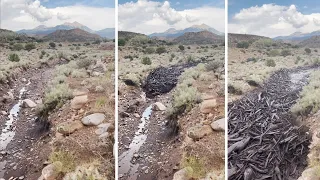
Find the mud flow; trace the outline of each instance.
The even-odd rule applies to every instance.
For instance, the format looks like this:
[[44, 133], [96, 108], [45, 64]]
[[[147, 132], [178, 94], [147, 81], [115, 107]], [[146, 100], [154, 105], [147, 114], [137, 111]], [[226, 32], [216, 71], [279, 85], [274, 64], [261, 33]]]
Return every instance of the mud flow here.
[[185, 68], [188, 68], [196, 66], [200, 63], [206, 62], [204, 61], [198, 61], [196, 62], [190, 63], [182, 65], [175, 65], [168, 67], [159, 67], [153, 70], [147, 77], [143, 86], [142, 87], [148, 98], [153, 98], [158, 95], [165, 94], [169, 92], [175, 87], [178, 82], [179, 76], [183, 73]]
[[299, 93], [308, 82], [309, 70], [315, 67], [307, 67], [290, 70], [286, 69], [282, 69], [272, 74], [262, 87], [251, 92], [246, 95], [241, 99], [229, 104], [228, 121], [228, 178], [238, 180], [243, 179], [247, 180], [256, 179], [298, 179], [302, 172], [307, 167], [307, 157], [310, 140], [306, 127], [297, 123], [296, 118], [291, 114], [290, 109], [297, 101]]

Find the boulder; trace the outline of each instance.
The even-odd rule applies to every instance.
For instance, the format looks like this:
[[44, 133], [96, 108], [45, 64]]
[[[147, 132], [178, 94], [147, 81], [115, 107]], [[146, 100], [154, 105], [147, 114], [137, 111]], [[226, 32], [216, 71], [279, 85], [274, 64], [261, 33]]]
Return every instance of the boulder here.
[[74, 97], [71, 101], [71, 108], [77, 110], [81, 109], [88, 101], [88, 96], [86, 95], [81, 95], [83, 96], [78, 96]]
[[216, 99], [207, 99], [209, 100], [204, 100], [201, 104], [200, 108], [200, 112], [206, 114], [210, 113], [214, 111], [214, 109], [217, 105]]
[[201, 124], [197, 125], [188, 129], [187, 134], [188, 136], [194, 140], [198, 140], [204, 137], [205, 136], [210, 134], [214, 132], [213, 131], [210, 125], [199, 125]]
[[62, 123], [57, 126], [57, 131], [62, 134], [67, 135], [72, 133], [76, 131], [77, 130], [81, 129], [83, 126], [83, 124], [79, 121], [67, 121]]
[[113, 132], [115, 128], [114, 127], [111, 123], [104, 123], [102, 124], [101, 124], [97, 126], [99, 128], [94, 132], [98, 135], [99, 135], [103, 134], [107, 132]]
[[24, 101], [23, 99], [22, 105], [23, 107], [30, 108], [34, 108], [38, 105], [36, 103], [29, 99], [25, 99]]
[[53, 163], [48, 165], [42, 169], [42, 173], [39, 179], [37, 180], [55, 180], [59, 177], [61, 173], [60, 170], [63, 165], [61, 162], [57, 161]]
[[97, 126], [103, 122], [105, 120], [106, 116], [104, 114], [100, 113], [95, 113], [90, 115], [89, 115], [83, 118], [82, 118], [81, 122], [85, 125], [90, 126]]
[[165, 111], [166, 110], [166, 106], [164, 105], [160, 102], [156, 102], [155, 104], [154, 102], [153, 108], [154, 110], [159, 111]]
[[217, 120], [211, 123], [211, 126], [213, 130], [218, 131], [225, 131], [225, 118], [224, 118]]

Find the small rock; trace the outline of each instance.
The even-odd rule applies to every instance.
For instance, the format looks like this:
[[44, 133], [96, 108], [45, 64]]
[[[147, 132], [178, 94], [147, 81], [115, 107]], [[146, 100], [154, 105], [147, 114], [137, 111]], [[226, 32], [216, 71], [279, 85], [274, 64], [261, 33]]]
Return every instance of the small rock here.
[[19, 179], [19, 180], [23, 180], [24, 178], [24, 176], [20, 176]]
[[214, 109], [217, 105], [216, 99], [207, 99], [209, 100], [204, 100], [201, 104], [200, 108], [200, 112], [206, 114], [210, 113], [214, 111]]
[[81, 129], [83, 126], [83, 124], [79, 121], [67, 121], [62, 123], [57, 126], [57, 131], [62, 134], [67, 135], [72, 133], [76, 131], [77, 130]]
[[113, 132], [114, 130], [114, 126], [110, 123], [105, 123], [98, 125], [98, 129], [94, 132], [99, 135], [106, 133], [104, 132]]
[[7, 93], [9, 98], [12, 99], [14, 99], [14, 96], [12, 92], [9, 92]]
[[30, 108], [34, 108], [38, 105], [36, 103], [29, 99], [25, 99], [24, 101], [23, 99], [22, 105], [23, 107]]
[[173, 180], [189, 180], [190, 178], [188, 176], [188, 171], [189, 171], [191, 170], [192, 172], [192, 168], [188, 167], [185, 168], [180, 170], [175, 173], [173, 177]]
[[187, 132], [188, 136], [194, 140], [198, 140], [202, 138], [207, 135], [211, 134], [213, 131], [211, 127], [212, 126], [206, 125], [199, 125], [201, 124], [197, 125], [193, 127], [189, 128]]
[[320, 179], [320, 177], [319, 170], [320, 166], [315, 166], [310, 168], [309, 168], [303, 171], [302, 175], [301, 176], [298, 180], [316, 180]]
[[83, 120], [81, 120], [83, 124], [88, 126], [92, 125], [96, 126], [100, 124], [105, 120], [106, 116], [104, 114], [100, 113], [95, 113], [90, 115], [89, 115], [83, 118], [81, 119]]
[[105, 91], [105, 89], [101, 86], [100, 85], [95, 87], [95, 92], [101, 93]]
[[129, 117], [131, 115], [129, 113], [125, 112], [120, 112], [119, 115], [121, 118]]
[[9, 114], [5, 111], [1, 111], [1, 114], [3, 115], [7, 115]]
[[211, 126], [213, 130], [218, 131], [225, 131], [225, 118], [224, 118], [217, 120], [211, 123]]
[[158, 102], [154, 103], [154, 107], [153, 105], [154, 110], [161, 111], [165, 111], [166, 110], [166, 106], [164, 105], [160, 102]]
[[57, 179], [60, 174], [61, 173], [59, 169], [62, 169], [60, 168], [64, 165], [59, 161], [57, 161], [55, 162], [51, 164], [50, 164], [42, 169], [42, 174], [40, 178], [37, 180], [53, 180]]
[[88, 101], [88, 96], [86, 95], [81, 95], [83, 96], [78, 96], [74, 97], [71, 101], [71, 108], [77, 110], [81, 109]]
[[86, 95], [90, 92], [89, 91], [88, 89], [82, 89], [80, 90], [78, 89], [73, 92], [73, 96], [81, 96]]
[[134, 115], [136, 118], [140, 118], [141, 117], [138, 113], [134, 113]]

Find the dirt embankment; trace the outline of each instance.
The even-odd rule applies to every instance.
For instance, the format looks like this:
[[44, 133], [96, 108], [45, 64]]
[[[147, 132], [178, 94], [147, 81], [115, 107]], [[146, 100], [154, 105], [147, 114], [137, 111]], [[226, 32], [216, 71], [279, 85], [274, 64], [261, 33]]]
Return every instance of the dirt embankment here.
[[307, 167], [307, 157], [310, 141], [310, 137], [307, 132], [308, 130], [305, 125], [298, 123], [297, 118], [290, 113], [290, 108], [295, 104], [299, 97], [299, 93], [308, 82], [309, 70], [316, 67], [309, 66], [290, 70], [286, 69], [282, 69], [273, 73], [263, 86], [249, 93], [242, 98], [229, 104], [228, 121], [228, 156], [229, 179], [259, 179], [263, 178], [280, 179], [298, 179], [302, 172]]

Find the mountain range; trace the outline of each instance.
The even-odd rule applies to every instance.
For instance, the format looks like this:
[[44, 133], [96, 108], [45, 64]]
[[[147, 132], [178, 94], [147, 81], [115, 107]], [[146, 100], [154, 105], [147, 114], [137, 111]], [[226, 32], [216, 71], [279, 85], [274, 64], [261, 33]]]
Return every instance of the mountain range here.
[[174, 29], [176, 28], [171, 28], [164, 32], [158, 33], [153, 33], [148, 36], [150, 37], [167, 38], [173, 39], [183, 35], [183, 34], [191, 32], [195, 32], [208, 31], [220, 36], [222, 36], [225, 34], [221, 32], [220, 32], [213, 28], [205, 24], [200, 24], [202, 25], [195, 25], [185, 29], [179, 30]]
[[314, 31], [310, 33], [308, 33], [296, 32], [288, 36], [279, 36], [272, 39], [279, 40], [299, 40], [297, 41], [301, 40], [299, 41], [305, 40], [313, 36], [319, 36], [320, 34], [320, 30], [316, 31]]
[[75, 21], [76, 22], [70, 23], [66, 23], [52, 27], [48, 27], [43, 25], [41, 25], [33, 29], [25, 29], [17, 31], [17, 33], [21, 34], [23, 33], [32, 36], [45, 36], [58, 30], [66, 30], [77, 29], [77, 28], [88, 32], [91, 33], [96, 34], [100, 36], [105, 38], [114, 39], [115, 37], [115, 29], [113, 28], [108, 28], [97, 31], [95, 31]]

